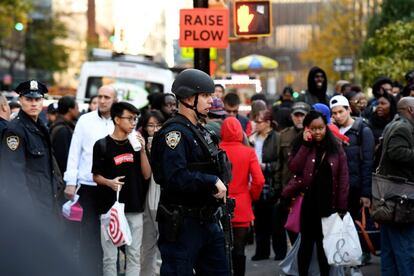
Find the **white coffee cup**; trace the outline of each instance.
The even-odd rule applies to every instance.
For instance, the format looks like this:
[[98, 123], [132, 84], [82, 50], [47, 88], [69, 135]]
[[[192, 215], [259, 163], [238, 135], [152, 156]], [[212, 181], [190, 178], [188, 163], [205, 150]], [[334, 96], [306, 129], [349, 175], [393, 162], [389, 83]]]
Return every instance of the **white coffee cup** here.
[[140, 151], [141, 149], [141, 144], [139, 140], [138, 141], [137, 132], [136, 130], [133, 130], [128, 136], [129, 141], [135, 152], [136, 151]]

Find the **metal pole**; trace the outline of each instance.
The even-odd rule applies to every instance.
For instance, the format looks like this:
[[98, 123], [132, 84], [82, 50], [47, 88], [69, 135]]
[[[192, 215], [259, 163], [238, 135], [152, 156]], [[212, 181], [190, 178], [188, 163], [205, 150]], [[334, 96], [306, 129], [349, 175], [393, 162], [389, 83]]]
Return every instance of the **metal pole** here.
[[[225, 51], [225, 69], [227, 74], [230, 74], [231, 70], [231, 43], [229, 43], [228, 46]], [[228, 10], [231, 15], [232, 4], [232, 1], [228, 1]], [[228, 30], [229, 28], [229, 33], [231, 33], [231, 20], [230, 20], [229, 19]], [[231, 16], [230, 18], [231, 19]]]
[[[194, 68], [197, 69], [201, 70], [208, 74], [210, 74], [210, 56], [209, 58], [210, 49], [208, 48], [194, 48]], [[208, 0], [193, 0], [193, 4], [194, 8], [208, 8]]]

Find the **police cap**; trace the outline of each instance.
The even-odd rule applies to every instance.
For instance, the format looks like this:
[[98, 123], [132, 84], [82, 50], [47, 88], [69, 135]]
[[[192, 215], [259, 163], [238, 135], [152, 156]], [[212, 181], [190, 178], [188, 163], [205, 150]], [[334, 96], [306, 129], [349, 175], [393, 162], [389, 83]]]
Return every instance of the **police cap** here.
[[215, 89], [214, 82], [209, 75], [204, 72], [200, 70], [194, 69], [187, 69], [178, 74], [178, 75], [173, 83], [172, 87], [172, 91], [178, 99], [182, 99], [190, 97], [197, 94], [204, 93], [213, 93]]
[[29, 80], [31, 81], [26, 81], [21, 83], [16, 87], [14, 91], [18, 93], [20, 96], [24, 96], [30, 98], [43, 98], [44, 94], [48, 93], [48, 90], [46, 86], [42, 83], [35, 80]]

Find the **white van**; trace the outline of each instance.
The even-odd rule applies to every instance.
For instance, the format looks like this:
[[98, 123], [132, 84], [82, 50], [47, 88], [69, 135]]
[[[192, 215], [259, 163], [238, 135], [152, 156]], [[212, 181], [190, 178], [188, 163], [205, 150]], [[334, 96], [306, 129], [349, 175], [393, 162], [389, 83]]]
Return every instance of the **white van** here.
[[116, 88], [118, 95], [118, 100], [129, 101], [138, 108], [142, 108], [148, 104], [147, 96], [151, 93], [160, 92], [170, 92], [171, 87], [174, 80], [173, 72], [164, 64], [154, 62], [143, 56], [137, 56], [119, 55], [113, 58], [111, 51], [111, 56], [106, 58], [106, 60], [89, 61], [84, 63], [81, 69], [79, 80], [79, 84], [77, 92], [77, 100], [80, 102], [87, 102], [92, 96], [96, 95], [99, 88], [103, 85], [110, 85]]

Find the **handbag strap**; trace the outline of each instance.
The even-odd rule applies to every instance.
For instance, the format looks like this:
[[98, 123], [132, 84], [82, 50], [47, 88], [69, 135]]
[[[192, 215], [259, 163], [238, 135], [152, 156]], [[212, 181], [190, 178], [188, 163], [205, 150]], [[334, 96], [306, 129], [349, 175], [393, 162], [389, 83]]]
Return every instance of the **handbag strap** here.
[[361, 221], [355, 220], [355, 224], [357, 224], [364, 239], [370, 252], [375, 256], [379, 256], [378, 255], [374, 247], [368, 234], [366, 230], [366, 216], [365, 209], [363, 206], [361, 209]]

